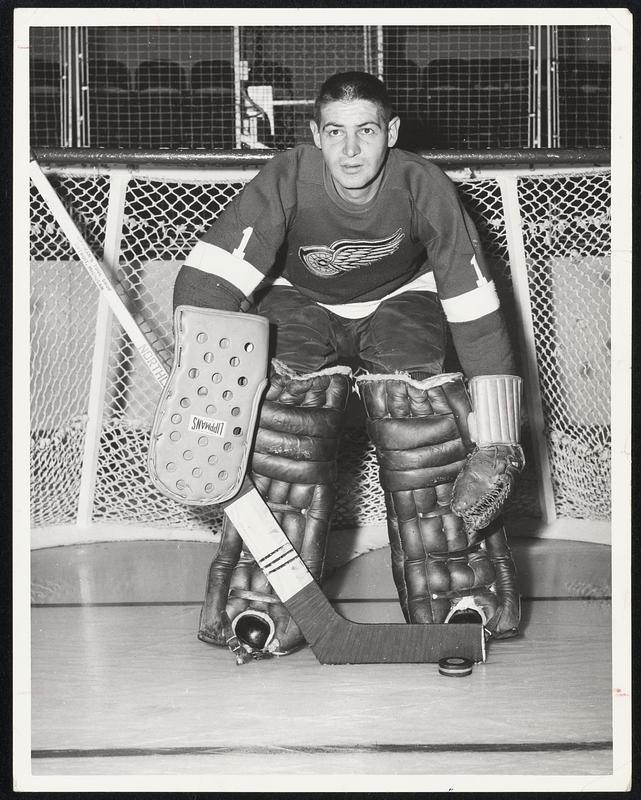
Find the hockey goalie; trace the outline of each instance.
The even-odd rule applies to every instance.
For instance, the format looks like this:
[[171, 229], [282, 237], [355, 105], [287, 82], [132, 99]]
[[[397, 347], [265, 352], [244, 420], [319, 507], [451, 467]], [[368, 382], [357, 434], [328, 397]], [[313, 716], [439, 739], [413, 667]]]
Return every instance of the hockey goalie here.
[[[395, 148], [399, 127], [383, 83], [368, 73], [350, 72], [332, 76], [321, 86], [310, 125], [314, 142], [276, 155], [227, 207], [191, 251], [173, 287], [177, 324], [177, 353], [189, 353], [189, 336], [201, 333], [213, 343], [199, 355], [209, 383], [200, 380], [192, 359], [179, 357], [163, 400], [163, 420], [185, 416], [196, 443], [183, 451], [189, 470], [185, 483], [197, 479], [204, 488], [225, 479], [219, 463], [199, 460], [198, 439], [220, 435], [223, 447], [243, 437], [255, 417], [256, 436], [243, 443], [246, 467], [255, 486], [313, 577], [320, 583], [336, 493], [337, 455], [348, 399], [354, 390], [361, 398], [377, 456], [386, 505], [392, 572], [406, 622], [425, 626], [478, 619], [488, 637], [509, 638], [519, 632], [520, 607], [516, 573], [501, 513], [525, 464], [520, 439], [521, 386], [495, 287], [482, 253], [474, 226], [446, 175], [430, 161]], [[256, 657], [285, 656], [305, 646], [305, 637], [270, 583], [268, 570], [255, 561], [236, 526], [226, 516], [218, 550], [209, 571], [198, 636], [205, 643], [225, 647], [231, 642]], [[236, 374], [223, 346], [227, 324], [237, 326], [263, 319], [270, 366], [265, 391], [254, 385], [249, 400], [240, 402], [243, 373]], [[462, 370], [444, 373], [448, 327]], [[188, 320], [200, 309], [214, 309], [210, 327], [191, 331]], [[189, 414], [190, 399], [211, 393], [212, 398], [202, 414]], [[235, 388], [213, 399], [216, 374]], [[222, 427], [218, 406], [231, 415]], [[163, 469], [174, 460], [157, 458]]]

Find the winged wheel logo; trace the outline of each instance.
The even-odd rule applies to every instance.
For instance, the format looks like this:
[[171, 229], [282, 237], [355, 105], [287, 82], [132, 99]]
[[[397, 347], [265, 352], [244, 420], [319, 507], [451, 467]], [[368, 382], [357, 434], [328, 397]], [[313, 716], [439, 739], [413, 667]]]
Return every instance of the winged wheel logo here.
[[318, 277], [327, 278], [363, 267], [369, 266], [373, 263], [379, 261], [397, 250], [404, 236], [403, 230], [399, 228], [392, 236], [378, 240], [337, 240], [329, 246], [308, 246], [299, 248], [299, 256], [308, 270]]

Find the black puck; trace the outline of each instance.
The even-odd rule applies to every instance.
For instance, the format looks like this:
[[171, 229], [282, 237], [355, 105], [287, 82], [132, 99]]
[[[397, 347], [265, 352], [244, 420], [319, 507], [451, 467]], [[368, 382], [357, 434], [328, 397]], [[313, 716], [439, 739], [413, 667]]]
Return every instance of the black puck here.
[[473, 670], [473, 661], [463, 657], [447, 657], [439, 660], [439, 674], [450, 677], [462, 677], [470, 675]]

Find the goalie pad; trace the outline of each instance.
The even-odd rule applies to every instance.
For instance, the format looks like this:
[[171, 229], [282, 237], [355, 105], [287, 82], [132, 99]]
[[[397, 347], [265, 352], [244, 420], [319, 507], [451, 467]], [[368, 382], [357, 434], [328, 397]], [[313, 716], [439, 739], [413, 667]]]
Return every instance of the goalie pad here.
[[[252, 481], [265, 500], [285, 533], [316, 580], [321, 581], [327, 536], [335, 499], [336, 459], [344, 414], [350, 390], [349, 367], [336, 367], [300, 376], [280, 362], [274, 360], [270, 378], [270, 385], [263, 403], [251, 463]], [[252, 637], [244, 634], [253, 619], [257, 626], [264, 629], [266, 638], [259, 646], [261, 650], [277, 655], [287, 655], [305, 644], [302, 634], [249, 553], [242, 549], [241, 539], [234, 525], [225, 517], [220, 548], [212, 563], [200, 623], [199, 638], [211, 644], [226, 645], [228, 636], [227, 620], [231, 621], [232, 630], [248, 649], [252, 649]]]
[[520, 444], [521, 378], [513, 375], [476, 376], [469, 381], [469, 390], [473, 409], [468, 418], [470, 435], [477, 445], [453, 486], [452, 508], [456, 514], [462, 518], [470, 532], [485, 528], [497, 517], [514, 489], [518, 476], [524, 468], [525, 460]]
[[418, 381], [402, 374], [361, 376], [356, 381], [368, 416], [368, 431], [375, 445], [380, 469], [379, 476], [385, 495], [393, 575], [405, 619], [412, 623], [444, 623], [458, 611], [471, 608], [478, 612], [487, 631], [498, 638], [512, 636], [518, 632], [520, 610], [514, 566], [503, 529], [487, 530], [482, 540], [470, 544], [463, 521], [449, 508], [452, 486], [473, 446], [467, 423], [471, 407], [461, 374], [453, 373]]
[[239, 490], [245, 475], [261, 396], [267, 382], [268, 340], [269, 323], [266, 318], [254, 315], [181, 305], [176, 308], [174, 315], [175, 346], [173, 367], [161, 394], [152, 426], [148, 459], [149, 473], [154, 484], [164, 495], [185, 504], [199, 506], [220, 503], [233, 497]]

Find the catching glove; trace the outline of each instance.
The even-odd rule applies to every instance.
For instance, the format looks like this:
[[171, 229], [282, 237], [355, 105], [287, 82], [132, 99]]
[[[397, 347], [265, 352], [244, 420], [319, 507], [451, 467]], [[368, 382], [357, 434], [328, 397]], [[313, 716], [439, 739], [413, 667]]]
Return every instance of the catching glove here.
[[463, 519], [469, 532], [487, 527], [500, 513], [525, 465], [524, 455], [519, 443], [520, 433], [521, 378], [513, 375], [474, 376], [469, 383], [469, 391], [473, 410], [467, 419], [471, 438], [477, 445], [468, 457], [466, 463], [454, 482], [451, 505], [452, 511]]

